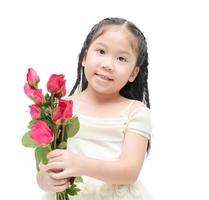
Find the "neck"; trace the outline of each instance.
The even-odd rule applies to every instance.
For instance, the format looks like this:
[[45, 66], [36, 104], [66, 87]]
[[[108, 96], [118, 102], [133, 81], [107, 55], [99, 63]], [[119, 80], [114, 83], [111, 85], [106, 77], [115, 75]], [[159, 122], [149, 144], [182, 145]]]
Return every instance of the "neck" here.
[[87, 87], [83, 92], [82, 91], [84, 97], [88, 97], [89, 100], [95, 103], [106, 103], [111, 102], [115, 101], [114, 102], [118, 101], [122, 99], [122, 97], [119, 93], [109, 94], [104, 94], [96, 92]]

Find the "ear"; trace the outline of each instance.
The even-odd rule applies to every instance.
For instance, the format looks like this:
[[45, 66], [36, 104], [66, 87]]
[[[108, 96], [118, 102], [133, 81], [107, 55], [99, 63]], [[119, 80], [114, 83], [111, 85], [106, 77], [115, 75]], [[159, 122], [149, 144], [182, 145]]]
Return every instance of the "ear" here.
[[133, 82], [137, 76], [140, 70], [141, 69], [137, 66], [135, 66], [129, 78], [129, 82]]
[[85, 50], [82, 62], [82, 66], [85, 67], [86, 62], [87, 50]]

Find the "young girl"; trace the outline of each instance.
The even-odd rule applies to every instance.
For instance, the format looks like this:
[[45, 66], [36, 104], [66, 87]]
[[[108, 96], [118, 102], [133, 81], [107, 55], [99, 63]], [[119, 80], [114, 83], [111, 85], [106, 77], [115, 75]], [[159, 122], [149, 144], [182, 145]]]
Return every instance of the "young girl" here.
[[[44, 199], [55, 199], [55, 192], [60, 192], [65, 190], [69, 186], [68, 177], [82, 176], [84, 182], [77, 184], [81, 190], [77, 196], [69, 198], [83, 200], [114, 200], [118, 199], [135, 200], [148, 200], [152, 199], [139, 180], [139, 176], [145, 157], [149, 150], [150, 144], [151, 132], [150, 109], [148, 87], [147, 81], [148, 77], [148, 57], [146, 41], [144, 36], [140, 30], [132, 23], [124, 19], [118, 18], [108, 18], [101, 21], [92, 28], [85, 41], [79, 56], [78, 69], [78, 77], [74, 86], [70, 94], [70, 98], [74, 102], [73, 114], [78, 116], [80, 123], [80, 129], [76, 136], [69, 140], [67, 150], [54, 150], [48, 154], [49, 161], [47, 165], [42, 165], [40, 171], [37, 176], [38, 185], [44, 190], [48, 192]], [[62, 172], [53, 172], [58, 169], [62, 169]], [[75, 93], [75, 89], [80, 89], [80, 92]]]

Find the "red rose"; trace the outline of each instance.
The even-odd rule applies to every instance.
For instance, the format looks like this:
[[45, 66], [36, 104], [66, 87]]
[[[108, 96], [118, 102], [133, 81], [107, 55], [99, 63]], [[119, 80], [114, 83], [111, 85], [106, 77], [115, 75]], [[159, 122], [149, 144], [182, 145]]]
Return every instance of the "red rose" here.
[[31, 113], [32, 118], [37, 119], [41, 118], [40, 117], [41, 111], [40, 113], [40, 108], [35, 104], [29, 106], [30, 110], [30, 115]]
[[50, 143], [52, 139], [52, 134], [51, 130], [48, 126], [46, 122], [40, 120], [38, 121], [31, 126], [31, 129], [30, 134], [31, 138], [37, 142], [38, 144], [42, 145], [46, 145]]
[[28, 69], [27, 77], [27, 81], [30, 86], [37, 88], [37, 85], [40, 80], [40, 79], [35, 70], [31, 68]]
[[66, 85], [65, 87], [66, 80], [64, 80], [64, 75], [60, 74], [62, 75], [58, 75], [54, 74], [52, 75], [51, 75], [47, 83], [47, 89], [49, 92], [54, 94], [60, 97], [65, 96], [66, 94]]
[[59, 102], [57, 109], [54, 113], [52, 119], [55, 123], [57, 120], [61, 120], [61, 123], [63, 123], [65, 119], [68, 119], [72, 117], [72, 111], [73, 101], [71, 100], [62, 100], [62, 98]]

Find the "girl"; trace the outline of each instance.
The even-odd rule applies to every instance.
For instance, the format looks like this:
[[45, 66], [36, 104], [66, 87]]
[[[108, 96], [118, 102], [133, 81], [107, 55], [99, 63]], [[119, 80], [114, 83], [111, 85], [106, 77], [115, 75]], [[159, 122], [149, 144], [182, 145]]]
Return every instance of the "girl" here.
[[[38, 185], [44, 190], [48, 192], [44, 199], [54, 199], [54, 193], [64, 191], [69, 185], [68, 178], [75, 176], [82, 176], [84, 182], [77, 184], [81, 190], [77, 196], [70, 199], [89, 200], [108, 200], [123, 199], [130, 200], [134, 199], [141, 200], [149, 200], [151, 198], [139, 180], [139, 176], [143, 163], [145, 157], [149, 150], [151, 133], [150, 108], [147, 78], [148, 80], [148, 57], [146, 41], [144, 36], [140, 30], [132, 23], [124, 19], [118, 18], [108, 18], [101, 21], [92, 28], [85, 41], [79, 56], [78, 69], [78, 76], [75, 84], [70, 94], [70, 98], [74, 103], [73, 113], [78, 116], [80, 123], [80, 129], [76, 136], [68, 141], [68, 146], [67, 150], [54, 150], [48, 154], [49, 161], [47, 165], [42, 165], [41, 169], [37, 176]], [[75, 89], [80, 89], [80, 92], [75, 94]], [[63, 172], [53, 172], [58, 169]]]

